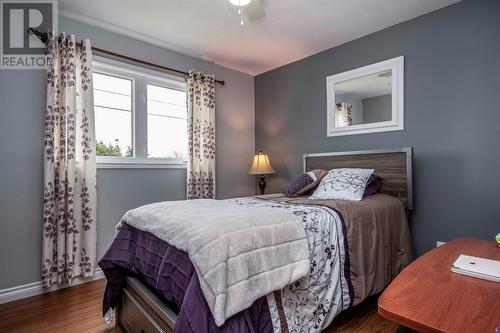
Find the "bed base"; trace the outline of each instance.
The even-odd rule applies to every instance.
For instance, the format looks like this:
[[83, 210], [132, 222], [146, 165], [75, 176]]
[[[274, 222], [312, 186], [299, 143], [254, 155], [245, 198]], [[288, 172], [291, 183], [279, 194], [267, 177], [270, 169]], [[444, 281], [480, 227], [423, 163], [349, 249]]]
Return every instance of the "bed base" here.
[[162, 301], [141, 282], [137, 279], [133, 277], [127, 276], [125, 286], [116, 308], [116, 325], [120, 327], [125, 333], [169, 333], [173, 332], [174, 326], [177, 319], [177, 314]]

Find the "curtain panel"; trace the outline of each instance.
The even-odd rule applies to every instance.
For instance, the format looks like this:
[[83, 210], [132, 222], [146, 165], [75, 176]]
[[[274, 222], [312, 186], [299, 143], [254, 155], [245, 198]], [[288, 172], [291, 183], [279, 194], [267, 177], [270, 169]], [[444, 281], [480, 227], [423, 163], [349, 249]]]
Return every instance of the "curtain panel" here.
[[188, 133], [187, 185], [187, 199], [210, 198], [215, 198], [215, 156], [216, 152], [215, 135], [215, 77], [212, 75], [206, 75], [198, 72], [190, 71], [186, 78], [187, 84]]
[[336, 107], [337, 114], [336, 119], [336, 127], [348, 127], [353, 125], [352, 122], [352, 105], [348, 103], [343, 102], [337, 104]]
[[44, 185], [42, 279], [44, 287], [48, 287], [54, 283], [70, 283], [73, 278], [79, 276], [94, 276], [96, 256], [96, 178], [94, 116], [92, 80], [92, 61], [91, 46], [88, 40], [83, 41], [80, 46], [75, 43], [75, 35], [63, 35], [52, 37], [47, 46], [49, 63], [46, 76], [47, 94], [44, 146]]

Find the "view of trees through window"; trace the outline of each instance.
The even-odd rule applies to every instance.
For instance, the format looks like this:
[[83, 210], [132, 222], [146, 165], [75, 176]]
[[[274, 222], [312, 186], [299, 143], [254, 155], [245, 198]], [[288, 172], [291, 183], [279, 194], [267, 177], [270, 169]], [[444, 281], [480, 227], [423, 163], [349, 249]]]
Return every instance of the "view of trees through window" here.
[[98, 156], [114, 156], [133, 157], [132, 142], [132, 81], [130, 80], [94, 72], [93, 75], [96, 140], [97, 143], [96, 152]]
[[[187, 156], [187, 118], [186, 93], [182, 90], [182, 85], [176, 89], [170, 88], [168, 80], [162, 86], [163, 79], [153, 80], [154, 84], [149, 82], [149, 77], [144, 77], [139, 73], [130, 75], [133, 79], [96, 71], [93, 75], [96, 139], [96, 150], [97, 156], [140, 158], [157, 158], [181, 160], [185, 160]], [[134, 147], [134, 123], [140, 125], [135, 127], [140, 129], [142, 137], [136, 142], [139, 147]], [[138, 108], [134, 111], [134, 104]]]
[[97, 142], [96, 145], [96, 152], [97, 156], [105, 156], [126, 157], [131, 157], [133, 156], [131, 147], [127, 146], [125, 155], [122, 155], [122, 151], [121, 148], [117, 142], [118, 141], [119, 140], [115, 140], [116, 142], [115, 144], [110, 143], [106, 145], [101, 141]]

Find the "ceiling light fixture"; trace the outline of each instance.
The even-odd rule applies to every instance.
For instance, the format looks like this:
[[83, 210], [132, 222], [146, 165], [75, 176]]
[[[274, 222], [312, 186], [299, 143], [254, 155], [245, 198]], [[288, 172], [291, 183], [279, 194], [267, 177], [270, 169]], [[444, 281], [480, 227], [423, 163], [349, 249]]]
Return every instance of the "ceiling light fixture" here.
[[228, 0], [230, 3], [238, 7], [238, 15], [240, 15], [240, 23], [243, 27], [244, 23], [244, 18], [243, 11], [243, 7], [246, 6], [251, 3], [252, 0]]
[[236, 6], [242, 7], [247, 5], [253, 0], [229, 0], [229, 2]]

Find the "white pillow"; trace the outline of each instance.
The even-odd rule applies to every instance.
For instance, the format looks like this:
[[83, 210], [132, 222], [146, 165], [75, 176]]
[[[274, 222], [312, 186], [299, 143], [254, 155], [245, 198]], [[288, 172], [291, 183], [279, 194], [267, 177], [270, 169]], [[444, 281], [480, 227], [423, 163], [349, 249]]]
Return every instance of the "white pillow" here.
[[341, 168], [339, 169], [331, 169], [328, 173], [322, 180], [310, 198], [311, 199], [334, 199], [360, 201], [363, 197], [366, 185], [369, 178], [374, 171], [374, 169]]

